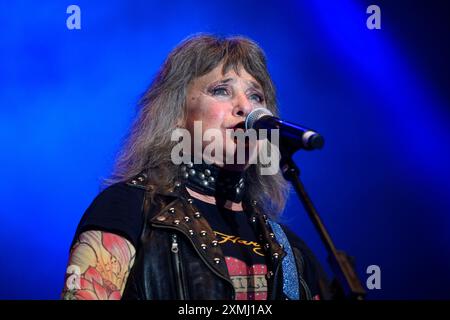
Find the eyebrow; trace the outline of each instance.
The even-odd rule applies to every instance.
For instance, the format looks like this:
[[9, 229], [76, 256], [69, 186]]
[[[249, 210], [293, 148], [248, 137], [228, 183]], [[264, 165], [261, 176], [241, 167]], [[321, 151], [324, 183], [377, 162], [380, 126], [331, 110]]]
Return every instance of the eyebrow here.
[[[254, 81], [250, 80], [245, 80], [245, 81], [248, 85], [249, 83], [252, 88], [257, 89], [262, 91], [262, 88], [260, 84]], [[221, 80], [215, 83], [218, 84], [224, 84], [232, 82], [234, 82], [237, 80], [234, 78], [228, 78]]]

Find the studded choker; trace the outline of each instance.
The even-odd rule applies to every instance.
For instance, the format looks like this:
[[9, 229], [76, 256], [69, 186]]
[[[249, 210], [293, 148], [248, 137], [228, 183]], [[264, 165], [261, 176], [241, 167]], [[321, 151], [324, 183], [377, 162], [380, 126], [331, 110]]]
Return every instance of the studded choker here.
[[223, 200], [230, 200], [234, 202], [241, 202], [243, 198], [245, 189], [245, 181], [243, 177], [243, 172], [225, 170], [215, 165], [210, 165], [205, 163], [197, 164], [191, 162], [189, 163], [180, 165], [181, 177], [186, 187], [207, 195], [214, 196]]

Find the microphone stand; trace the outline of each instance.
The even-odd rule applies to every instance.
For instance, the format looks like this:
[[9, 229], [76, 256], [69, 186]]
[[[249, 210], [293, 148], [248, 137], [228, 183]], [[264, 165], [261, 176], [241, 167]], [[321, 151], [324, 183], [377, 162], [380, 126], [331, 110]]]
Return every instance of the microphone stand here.
[[304, 187], [300, 179], [300, 171], [298, 167], [292, 159], [293, 154], [292, 150], [280, 149], [282, 155], [280, 165], [284, 178], [292, 184], [309, 217], [316, 229], [328, 253], [328, 260], [336, 277], [334, 282], [333, 299], [340, 299], [363, 300], [366, 293], [356, 273], [348, 255], [343, 251], [337, 249], [334, 244], [319, 215]]

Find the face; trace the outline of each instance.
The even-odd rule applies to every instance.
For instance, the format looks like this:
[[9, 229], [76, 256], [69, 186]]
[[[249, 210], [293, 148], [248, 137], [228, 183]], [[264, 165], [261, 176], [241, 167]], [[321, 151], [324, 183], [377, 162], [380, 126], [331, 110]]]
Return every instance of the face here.
[[[201, 121], [202, 127], [202, 135], [209, 129], [216, 129], [220, 131], [223, 142], [220, 147], [225, 162], [226, 156], [233, 158], [236, 156], [236, 141], [225, 131], [229, 128], [228, 133], [237, 128], [237, 126], [243, 128], [243, 123], [247, 115], [254, 109], [260, 107], [265, 107], [265, 97], [261, 86], [244, 68], [240, 68], [238, 74], [231, 68], [226, 74], [222, 74], [222, 65], [219, 65], [209, 73], [192, 81], [188, 87], [186, 104], [187, 112], [186, 128], [190, 131], [192, 137], [194, 137], [194, 121]], [[246, 144], [246, 156], [246, 163], [242, 165], [223, 163], [213, 161], [220, 166], [225, 166], [233, 170], [242, 170], [246, 168], [251, 157], [256, 156], [255, 145]], [[205, 141], [202, 140], [202, 150], [215, 141]]]

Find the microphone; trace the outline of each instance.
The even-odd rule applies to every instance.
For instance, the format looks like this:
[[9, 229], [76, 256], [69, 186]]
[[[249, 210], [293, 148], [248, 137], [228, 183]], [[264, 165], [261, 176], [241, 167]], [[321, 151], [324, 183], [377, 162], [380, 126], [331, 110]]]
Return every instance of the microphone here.
[[271, 111], [265, 108], [256, 108], [247, 115], [245, 122], [245, 130], [252, 129], [268, 129], [270, 138], [270, 129], [279, 129], [281, 144], [287, 147], [287, 148], [296, 150], [302, 148], [308, 150], [321, 149], [324, 144], [324, 138], [316, 132], [312, 130], [296, 124], [282, 120], [274, 116]]

